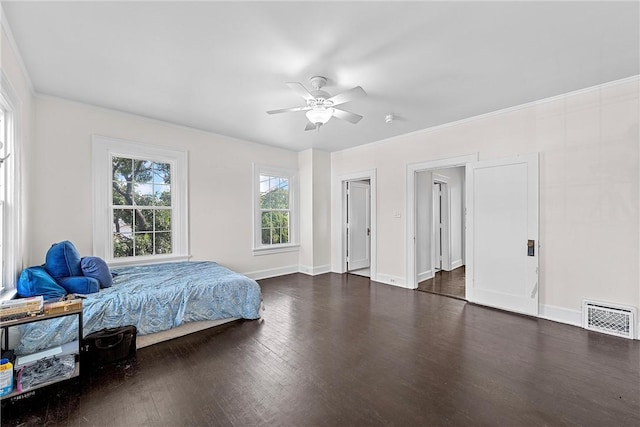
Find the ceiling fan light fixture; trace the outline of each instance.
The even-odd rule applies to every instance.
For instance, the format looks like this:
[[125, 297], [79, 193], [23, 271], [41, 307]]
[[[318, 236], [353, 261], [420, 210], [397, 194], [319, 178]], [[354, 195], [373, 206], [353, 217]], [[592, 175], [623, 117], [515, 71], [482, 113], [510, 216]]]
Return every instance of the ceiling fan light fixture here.
[[310, 122], [314, 124], [326, 124], [330, 119], [334, 113], [334, 108], [315, 107], [308, 111], [306, 115]]

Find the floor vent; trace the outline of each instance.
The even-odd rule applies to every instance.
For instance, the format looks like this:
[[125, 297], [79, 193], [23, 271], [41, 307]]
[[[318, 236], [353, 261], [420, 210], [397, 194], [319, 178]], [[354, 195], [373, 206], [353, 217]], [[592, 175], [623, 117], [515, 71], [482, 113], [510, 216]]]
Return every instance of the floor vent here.
[[585, 300], [583, 303], [583, 327], [586, 329], [631, 339], [635, 339], [635, 329], [634, 327], [636, 315], [636, 309], [632, 307], [621, 306], [605, 303]]

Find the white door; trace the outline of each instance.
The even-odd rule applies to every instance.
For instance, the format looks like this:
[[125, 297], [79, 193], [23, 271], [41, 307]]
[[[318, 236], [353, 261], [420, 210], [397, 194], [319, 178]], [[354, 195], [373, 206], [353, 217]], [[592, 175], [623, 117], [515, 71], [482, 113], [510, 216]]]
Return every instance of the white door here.
[[467, 243], [466, 248], [467, 269], [466, 274], [466, 297], [468, 301], [516, 312], [537, 316], [538, 312], [538, 155], [536, 153], [498, 160], [467, 163], [466, 168]]
[[357, 182], [349, 182], [347, 197], [348, 202], [347, 211], [347, 270], [351, 271], [370, 267], [370, 184], [365, 182]]

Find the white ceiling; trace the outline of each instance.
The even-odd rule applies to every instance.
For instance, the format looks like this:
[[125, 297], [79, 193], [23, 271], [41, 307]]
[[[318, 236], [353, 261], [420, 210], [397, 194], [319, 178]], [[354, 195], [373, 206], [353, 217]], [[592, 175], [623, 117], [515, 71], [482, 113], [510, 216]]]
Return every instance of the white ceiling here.
[[[630, 76], [640, 74], [639, 2], [618, 2], [308, 2], [3, 2], [3, 9], [36, 92], [141, 115], [228, 136], [299, 151], [312, 147], [332, 151], [351, 147]], [[334, 118], [318, 132], [304, 130], [306, 119], [303, 112], [267, 115], [267, 110], [304, 105], [304, 101], [283, 83], [297, 80], [309, 88], [308, 78], [320, 74], [330, 79], [325, 89], [333, 95], [360, 84], [369, 96], [343, 105], [345, 109], [365, 116], [356, 126]], [[399, 119], [386, 125], [384, 117], [392, 112]]]

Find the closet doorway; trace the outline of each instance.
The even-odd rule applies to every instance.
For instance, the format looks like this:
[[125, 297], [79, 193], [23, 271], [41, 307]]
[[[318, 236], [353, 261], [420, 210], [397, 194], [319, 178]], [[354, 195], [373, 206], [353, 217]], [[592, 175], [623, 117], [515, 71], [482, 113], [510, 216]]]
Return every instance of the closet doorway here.
[[449, 167], [445, 168], [420, 171], [416, 173], [416, 248], [417, 290], [424, 291], [461, 299], [465, 299], [464, 238], [464, 201], [465, 171], [464, 167]]
[[347, 272], [367, 277], [371, 277], [370, 266], [371, 268], [371, 199], [370, 180], [346, 181], [346, 204], [347, 212], [346, 231], [347, 247], [346, 258]]

